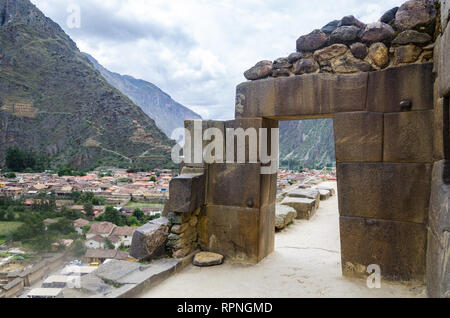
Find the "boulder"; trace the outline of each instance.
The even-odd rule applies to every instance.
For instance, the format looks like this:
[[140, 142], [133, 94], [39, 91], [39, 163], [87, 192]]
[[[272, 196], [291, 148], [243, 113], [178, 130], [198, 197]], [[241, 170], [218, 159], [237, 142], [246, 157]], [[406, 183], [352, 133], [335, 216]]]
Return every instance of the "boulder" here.
[[342, 56], [335, 58], [331, 63], [334, 72], [340, 74], [345, 74], [363, 72], [367, 72], [372, 70], [372, 66], [367, 62], [356, 58], [349, 52]]
[[289, 70], [290, 69], [282, 68], [280, 69], [274, 69], [272, 72], [272, 77], [289, 77], [291, 74]]
[[169, 221], [165, 218], [161, 218], [156, 220], [152, 221], [137, 229], [134, 233], [133, 237], [130, 251], [130, 255], [135, 258], [141, 260], [149, 260], [160, 255], [164, 251], [164, 247], [168, 237], [169, 233], [169, 226], [168, 228]]
[[361, 33], [361, 38], [362, 42], [368, 43], [383, 42], [387, 43], [391, 41], [395, 33], [393, 28], [388, 24], [381, 22], [376, 22], [367, 25]]
[[289, 197], [283, 200], [281, 204], [284, 205], [288, 206], [295, 209], [297, 213], [297, 219], [304, 219], [308, 220], [315, 214], [316, 210], [315, 205], [316, 207], [316, 203], [314, 199], [299, 198], [295, 198]]
[[413, 44], [420, 45], [424, 45], [428, 43], [432, 40], [432, 37], [426, 33], [422, 33], [414, 30], [408, 30], [400, 33], [392, 42], [392, 44], [400, 45]]
[[361, 29], [365, 27], [366, 25], [366, 24], [360, 21], [352, 15], [350, 15], [342, 18], [338, 26], [340, 27], [343, 26], [355, 26]]
[[292, 65], [288, 60], [287, 58], [279, 58], [273, 62], [273, 68], [275, 69], [279, 69], [284, 68], [288, 69], [292, 67]]
[[368, 53], [368, 49], [366, 45], [360, 42], [356, 42], [351, 45], [350, 48], [351, 53], [357, 58], [361, 59], [365, 59]]
[[256, 80], [265, 78], [270, 76], [272, 72], [272, 62], [270, 61], [261, 61], [256, 64], [256, 65], [245, 72], [244, 75], [247, 80]]
[[415, 45], [411, 44], [403, 46], [401, 46], [395, 48], [394, 57], [394, 63], [395, 65], [402, 64], [413, 63], [417, 61], [422, 52], [421, 48]]
[[303, 58], [303, 54], [300, 52], [293, 52], [295, 53], [291, 53], [288, 57], [288, 59], [287, 57], [289, 63], [293, 64], [299, 60]]
[[386, 67], [389, 63], [389, 52], [387, 46], [380, 42], [376, 42], [378, 43], [375, 43], [370, 46], [368, 55], [371, 60], [378, 68], [382, 68]]
[[294, 64], [294, 72], [296, 75], [300, 75], [304, 74], [313, 73], [317, 72], [319, 69], [319, 65], [312, 59], [301, 59]]
[[391, 9], [383, 14], [384, 15], [380, 18], [380, 22], [387, 23], [385, 24], [390, 24], [394, 23], [396, 14], [399, 8], [400, 7], [395, 7]]
[[192, 263], [196, 266], [202, 267], [206, 267], [220, 265], [222, 264], [224, 259], [223, 255], [207, 252], [201, 252], [196, 254]]
[[318, 49], [323, 47], [328, 41], [328, 37], [325, 33], [318, 29], [314, 30], [310, 34], [299, 37], [297, 41], [297, 51], [300, 52], [306, 51], [306, 52], [310, 51], [314, 51]]
[[330, 34], [338, 28], [339, 24], [342, 21], [338, 20], [334, 20], [325, 25], [325, 26], [320, 30], [326, 34]]
[[282, 230], [283, 229], [297, 218], [297, 213], [295, 209], [291, 207], [283, 205], [277, 205], [276, 208], [275, 224], [275, 228], [278, 230]]
[[395, 21], [395, 25], [398, 29], [403, 30], [412, 29], [429, 24], [432, 24], [436, 17], [437, 11], [433, 0], [409, 0], [402, 5], [397, 11]]
[[358, 40], [358, 35], [361, 29], [356, 26], [352, 25], [350, 26], [343, 26], [339, 27], [334, 31], [331, 33], [330, 38], [330, 42], [333, 43], [342, 43], [346, 44], [354, 42]]
[[330, 63], [329, 61], [334, 58], [340, 56], [344, 54], [348, 51], [348, 47], [344, 44], [335, 44], [320, 50], [317, 50], [314, 54], [314, 59], [322, 66], [329, 65]]

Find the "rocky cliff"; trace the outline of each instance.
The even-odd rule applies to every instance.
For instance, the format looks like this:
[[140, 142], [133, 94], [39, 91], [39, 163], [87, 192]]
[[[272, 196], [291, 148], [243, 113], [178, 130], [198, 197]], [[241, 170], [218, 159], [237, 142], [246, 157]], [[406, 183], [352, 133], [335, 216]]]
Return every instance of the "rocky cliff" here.
[[170, 137], [174, 129], [184, 127], [184, 120], [202, 119], [199, 115], [182, 105], [173, 100], [170, 96], [152, 83], [125, 75], [121, 75], [116, 73], [111, 72], [98, 63], [93, 57], [85, 53], [94, 66], [103, 76], [109, 83], [131, 99], [136, 105], [140, 106], [145, 113], [151, 118], [154, 119], [157, 125], [166, 135]]
[[57, 24], [45, 16], [32, 4], [27, 0], [2, 0], [0, 6], [0, 162], [4, 162], [5, 150], [10, 146], [17, 146], [39, 152], [43, 152], [52, 158], [55, 165], [69, 165], [75, 168], [90, 168], [103, 164], [113, 164], [126, 166], [133, 162], [146, 160], [152, 165], [163, 165], [170, 161], [170, 147], [172, 143], [167, 137], [145, 113], [128, 98], [109, 84], [78, 49], [76, 45]]

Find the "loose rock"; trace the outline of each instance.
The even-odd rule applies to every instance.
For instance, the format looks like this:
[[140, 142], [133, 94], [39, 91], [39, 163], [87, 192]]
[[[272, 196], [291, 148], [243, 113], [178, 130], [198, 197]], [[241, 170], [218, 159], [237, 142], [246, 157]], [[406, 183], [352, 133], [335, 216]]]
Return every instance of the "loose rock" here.
[[414, 30], [406, 30], [408, 31], [401, 32], [392, 42], [392, 44], [402, 45], [409, 44], [425, 45], [426, 44], [432, 40], [432, 37], [426, 33], [422, 33]]
[[386, 23], [387, 24], [391, 24], [395, 21], [395, 17], [397, 12], [399, 8], [400, 7], [395, 7], [391, 9], [383, 14], [384, 15], [380, 18], [380, 22]]
[[404, 3], [398, 10], [396, 14], [395, 24], [398, 29], [402, 30], [411, 29], [424, 25], [434, 22], [433, 21], [436, 17], [437, 12], [433, 0], [411, 0]]
[[322, 66], [329, 65], [329, 61], [334, 58], [340, 56], [344, 54], [348, 51], [348, 47], [346, 45], [342, 44], [335, 44], [320, 50], [317, 50], [314, 54], [314, 59]]
[[330, 42], [333, 43], [350, 43], [356, 41], [358, 38], [358, 33], [360, 32], [360, 28], [352, 25], [353, 26], [341, 26], [331, 33], [330, 38]]
[[292, 67], [292, 65], [288, 60], [287, 58], [279, 58], [273, 62], [273, 68], [276, 69], [286, 68], [288, 69]]
[[394, 60], [394, 64], [398, 65], [399, 64], [411, 63], [416, 62], [423, 50], [419, 47], [411, 44], [409, 45], [402, 46], [395, 48]]
[[356, 58], [349, 52], [344, 55], [334, 59], [331, 64], [332, 67], [335, 73], [345, 74], [361, 72], [366, 72], [371, 71], [372, 67], [369, 63]]
[[338, 26], [356, 26], [361, 29], [365, 27], [367, 25], [357, 19], [352, 15], [350, 15], [342, 18]]
[[291, 74], [289, 70], [284, 68], [280, 68], [282, 69], [274, 69], [272, 72], [272, 77], [289, 77]]
[[260, 61], [253, 67], [248, 70], [244, 73], [245, 78], [249, 80], [256, 80], [260, 79], [265, 78], [271, 75], [272, 71], [272, 62], [270, 61]]
[[304, 74], [317, 72], [319, 69], [319, 65], [312, 59], [302, 59], [295, 63], [294, 68], [294, 72], [296, 75], [300, 75]]
[[367, 25], [361, 34], [361, 40], [366, 43], [385, 42], [390, 42], [393, 37], [395, 32], [391, 26], [385, 23], [381, 22], [376, 22]]
[[368, 49], [366, 45], [360, 42], [355, 42], [357, 43], [353, 43], [350, 47], [351, 53], [357, 58], [361, 59], [365, 59], [368, 53]]
[[288, 62], [292, 64], [293, 64], [297, 61], [303, 58], [303, 54], [300, 52], [293, 52], [295, 53], [291, 53], [288, 57]]
[[276, 208], [275, 227], [277, 230], [281, 230], [285, 228], [285, 227], [296, 219], [297, 215], [297, 213], [295, 209], [291, 207], [283, 205], [277, 205]]
[[379, 42], [371, 45], [369, 49], [369, 57], [377, 67], [382, 68], [386, 67], [388, 65], [389, 61], [389, 53], [388, 49], [383, 43]]
[[310, 34], [302, 36], [297, 40], [297, 50], [298, 52], [309, 51], [314, 51], [318, 49], [323, 47], [328, 41], [328, 37], [325, 33], [320, 30], [317, 29], [313, 31]]
[[335, 20], [330, 22], [320, 30], [326, 34], [330, 34], [338, 28], [340, 21], [341, 20]]
[[224, 258], [222, 255], [214, 253], [206, 252], [201, 252], [196, 254], [192, 263], [196, 266], [202, 267], [206, 267], [220, 265], [223, 263]]

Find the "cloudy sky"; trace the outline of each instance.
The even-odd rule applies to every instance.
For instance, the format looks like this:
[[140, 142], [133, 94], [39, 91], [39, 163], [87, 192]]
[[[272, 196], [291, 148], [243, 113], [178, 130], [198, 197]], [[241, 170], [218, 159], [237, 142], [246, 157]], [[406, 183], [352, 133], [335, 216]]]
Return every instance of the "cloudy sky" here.
[[[244, 81], [243, 72], [262, 59], [273, 60], [287, 55], [295, 51], [295, 44], [298, 37], [324, 25], [330, 21], [352, 14], [366, 23], [377, 21], [385, 11], [402, 4], [404, 0], [261, 0], [31, 0], [35, 5], [56, 22], [71, 36], [81, 50], [90, 54], [109, 70], [143, 79], [153, 83], [172, 96], [175, 100], [197, 112], [205, 119], [232, 119], [234, 115], [235, 86]], [[74, 3], [80, 8], [81, 28], [71, 28], [68, 19], [71, 15]]]

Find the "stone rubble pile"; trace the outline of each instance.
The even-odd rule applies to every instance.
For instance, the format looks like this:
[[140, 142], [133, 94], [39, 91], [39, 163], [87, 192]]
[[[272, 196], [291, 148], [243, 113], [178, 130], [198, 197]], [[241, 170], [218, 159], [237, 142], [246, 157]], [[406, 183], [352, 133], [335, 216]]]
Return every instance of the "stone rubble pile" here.
[[286, 57], [279, 58], [274, 61], [260, 61], [253, 67], [245, 72], [244, 76], [249, 80], [257, 80], [270, 77], [286, 77], [311, 73], [328, 73], [345, 74], [374, 71], [393, 66], [415, 63], [432, 62], [436, 29], [436, 19], [438, 11], [433, 0], [409, 0], [401, 6], [387, 11], [378, 22], [367, 24], [360, 21], [353, 16], [347, 16], [341, 19], [330, 22], [321, 29], [314, 30], [309, 34], [301, 36], [297, 41], [297, 51]]
[[198, 217], [201, 212], [201, 207], [190, 213], [183, 213], [171, 212], [167, 215], [170, 222], [170, 232], [166, 246], [174, 258], [182, 258], [187, 256], [193, 252], [198, 248], [197, 240], [198, 236], [197, 226], [198, 222]]

